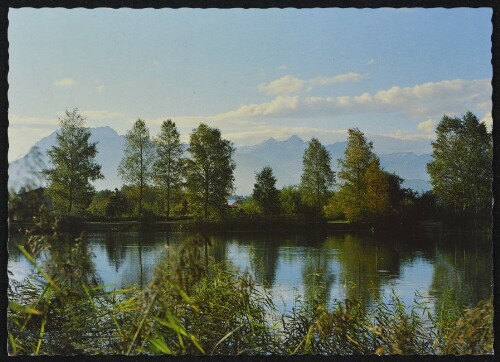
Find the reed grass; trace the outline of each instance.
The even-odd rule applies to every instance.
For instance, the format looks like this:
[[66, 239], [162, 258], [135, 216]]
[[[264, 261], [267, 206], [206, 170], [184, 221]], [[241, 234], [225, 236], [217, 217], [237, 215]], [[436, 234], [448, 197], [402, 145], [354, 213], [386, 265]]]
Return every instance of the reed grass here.
[[[155, 355], [160, 354], [232, 355], [247, 354], [269, 355], [316, 354], [328, 355], [389, 354], [493, 354], [493, 308], [491, 299], [483, 301], [473, 308], [461, 308], [449, 298], [431, 308], [419, 297], [409, 308], [396, 294], [375, 301], [371, 308], [362, 308], [360, 303], [351, 300], [335, 301], [328, 306], [320, 294], [307, 298], [299, 298], [290, 313], [282, 315], [278, 312], [269, 291], [257, 285], [249, 274], [239, 272], [228, 262], [218, 263], [208, 257], [204, 250], [210, 241], [199, 233], [183, 242], [176, 251], [174, 246], [159, 263], [149, 284], [144, 290], [130, 289], [109, 291], [91, 274], [95, 273], [87, 262], [89, 256], [77, 236], [68, 252], [77, 254], [85, 269], [74, 271], [70, 283], [58, 269], [64, 258], [55, 252], [56, 247], [52, 246], [52, 255], [43, 265], [39, 265], [28, 251], [29, 247], [20, 247], [27, 259], [36, 266], [36, 272], [21, 283], [10, 281], [8, 291], [8, 346], [10, 355], [137, 354]], [[41, 238], [32, 238], [38, 245], [36, 250], [41, 250]]]

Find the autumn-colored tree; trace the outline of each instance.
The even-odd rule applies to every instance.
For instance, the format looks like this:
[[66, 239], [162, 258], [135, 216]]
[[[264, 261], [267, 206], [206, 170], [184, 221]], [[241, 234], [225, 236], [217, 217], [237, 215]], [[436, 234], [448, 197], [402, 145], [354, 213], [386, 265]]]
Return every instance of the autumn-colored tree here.
[[373, 144], [367, 140], [363, 133], [358, 128], [348, 129], [348, 143], [345, 153], [344, 159], [338, 159], [340, 168], [338, 175], [340, 189], [336, 195], [331, 199], [327, 209], [330, 215], [335, 214], [344, 214], [347, 219], [351, 221], [368, 221], [379, 215], [383, 214], [389, 205], [389, 182], [386, 174], [381, 168], [378, 158], [373, 151]]

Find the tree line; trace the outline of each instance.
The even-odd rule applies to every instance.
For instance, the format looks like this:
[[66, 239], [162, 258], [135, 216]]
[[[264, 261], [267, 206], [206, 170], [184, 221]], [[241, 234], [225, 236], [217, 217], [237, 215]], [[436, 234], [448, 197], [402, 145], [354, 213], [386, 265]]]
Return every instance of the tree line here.
[[[268, 219], [291, 216], [313, 219], [345, 220], [356, 223], [372, 223], [382, 220], [404, 218], [431, 218], [447, 213], [477, 219], [489, 216], [492, 203], [492, 141], [491, 134], [475, 115], [469, 112], [461, 117], [443, 117], [436, 128], [436, 140], [432, 142], [433, 159], [427, 166], [433, 188], [431, 192], [420, 194], [402, 187], [402, 178], [383, 169], [370, 141], [357, 127], [348, 130], [347, 146], [343, 158], [338, 160], [338, 171], [333, 171], [331, 155], [318, 139], [313, 137], [303, 155], [303, 169], [300, 184], [276, 189], [277, 180], [271, 167], [267, 166], [256, 173], [252, 196], [237, 198], [237, 210], [229, 210], [227, 200], [234, 192], [234, 172], [236, 165], [233, 159], [235, 149], [232, 143], [222, 137], [220, 130], [201, 123], [191, 133], [187, 147], [182, 144], [176, 124], [170, 119], [163, 122], [158, 135], [152, 137], [144, 120], [138, 119], [125, 136], [124, 155], [117, 171], [124, 182], [123, 188], [96, 192], [91, 182], [103, 178], [100, 167], [95, 161], [97, 150], [96, 143], [89, 142], [90, 130], [84, 126], [84, 118], [74, 109], [61, 118], [55, 145], [47, 152], [52, 166], [42, 171], [49, 182], [44, 194], [50, 199], [53, 211], [61, 216], [94, 215], [117, 217], [132, 216], [142, 219], [148, 215], [164, 215], [167, 219], [173, 216], [187, 215], [206, 220], [216, 220], [228, 216], [228, 212], [245, 217], [257, 217]], [[12, 195], [11, 204], [19, 203], [19, 195]]]

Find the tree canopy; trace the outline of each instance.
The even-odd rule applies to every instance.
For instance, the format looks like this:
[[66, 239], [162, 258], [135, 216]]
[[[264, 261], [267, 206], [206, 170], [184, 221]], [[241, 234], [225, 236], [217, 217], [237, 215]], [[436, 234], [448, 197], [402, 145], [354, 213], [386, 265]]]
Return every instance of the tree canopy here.
[[433, 154], [433, 160], [427, 166], [433, 188], [433, 193], [437, 196], [439, 201], [442, 205], [450, 208], [458, 214], [468, 214], [477, 216], [481, 213], [490, 211], [492, 206], [492, 138], [484, 123], [481, 123], [475, 115], [469, 111], [461, 117], [452, 117], [444, 116], [436, 128], [436, 141], [432, 142]]
[[162, 123], [160, 134], [153, 140], [156, 147], [156, 159], [153, 165], [153, 181], [165, 192], [166, 210], [167, 218], [170, 217], [171, 204], [174, 196], [178, 194], [182, 185], [184, 159], [183, 158], [183, 147], [180, 141], [180, 136], [175, 124], [170, 119]]
[[47, 194], [51, 197], [53, 209], [57, 212], [64, 215], [72, 215], [84, 211], [90, 204], [95, 189], [90, 182], [102, 178], [101, 167], [94, 161], [97, 153], [96, 143], [89, 142], [91, 133], [84, 125], [85, 118], [78, 113], [78, 108], [71, 111], [66, 110], [64, 117], [60, 119], [60, 130], [56, 136], [56, 144], [47, 152], [52, 167], [42, 171], [48, 180]]
[[335, 203], [334, 208], [340, 209], [348, 220], [353, 221], [364, 221], [382, 213], [386, 210], [389, 205], [389, 183], [386, 175], [380, 166], [378, 158], [373, 151], [373, 143], [368, 141], [362, 132], [358, 128], [348, 129], [348, 143], [345, 153], [344, 159], [338, 159], [340, 168], [338, 175], [340, 187], [339, 192], [331, 201]]
[[138, 191], [138, 215], [142, 217], [143, 205], [143, 196], [145, 187], [149, 184], [152, 174], [152, 165], [155, 155], [154, 146], [150, 138], [149, 130], [143, 120], [139, 119], [134, 123], [132, 128], [125, 136], [125, 143], [124, 156], [119, 165], [118, 172], [124, 181], [128, 184], [136, 187]]
[[305, 199], [319, 211], [322, 210], [329, 197], [335, 181], [335, 175], [331, 168], [331, 156], [324, 146], [316, 138], [312, 138], [303, 156], [303, 173], [301, 177], [301, 183], [300, 187]]
[[191, 157], [187, 160], [186, 175], [186, 185], [191, 207], [195, 215], [201, 216], [205, 219], [212, 217], [217, 217], [224, 213], [227, 206], [227, 199], [233, 190], [233, 185], [234, 179], [233, 172], [236, 166], [232, 158], [234, 151], [233, 146], [231, 142], [222, 138], [219, 129], [210, 127], [205, 124], [201, 123], [192, 133], [190, 137], [190, 144], [188, 150]]
[[273, 213], [278, 213], [280, 208], [280, 198], [279, 192], [276, 188], [276, 179], [274, 175], [271, 167], [265, 166], [260, 172], [256, 173], [256, 182], [254, 185], [253, 193], [252, 197], [254, 198], [266, 217]]

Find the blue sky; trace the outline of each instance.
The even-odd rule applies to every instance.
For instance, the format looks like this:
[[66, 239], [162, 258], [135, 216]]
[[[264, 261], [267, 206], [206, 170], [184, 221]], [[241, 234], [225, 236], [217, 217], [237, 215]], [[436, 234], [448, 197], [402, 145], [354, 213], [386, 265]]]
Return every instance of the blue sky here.
[[238, 145], [251, 145], [271, 137], [282, 139], [295, 134], [306, 140], [314, 135], [326, 143], [345, 140], [348, 127], [359, 127], [367, 136], [382, 135], [411, 141], [432, 140], [434, 127], [443, 114], [458, 115], [470, 110], [491, 126], [491, 9], [328, 9], [212, 10], [54, 9], [11, 9], [9, 13], [9, 112], [10, 162], [23, 156], [37, 140], [57, 129], [58, 117], [68, 108], [78, 107], [91, 127], [109, 125], [123, 135], [138, 117], [145, 119], [155, 135], [163, 119], [171, 118], [176, 122], [185, 141], [191, 131], [201, 121], [220, 128], [224, 136]]

